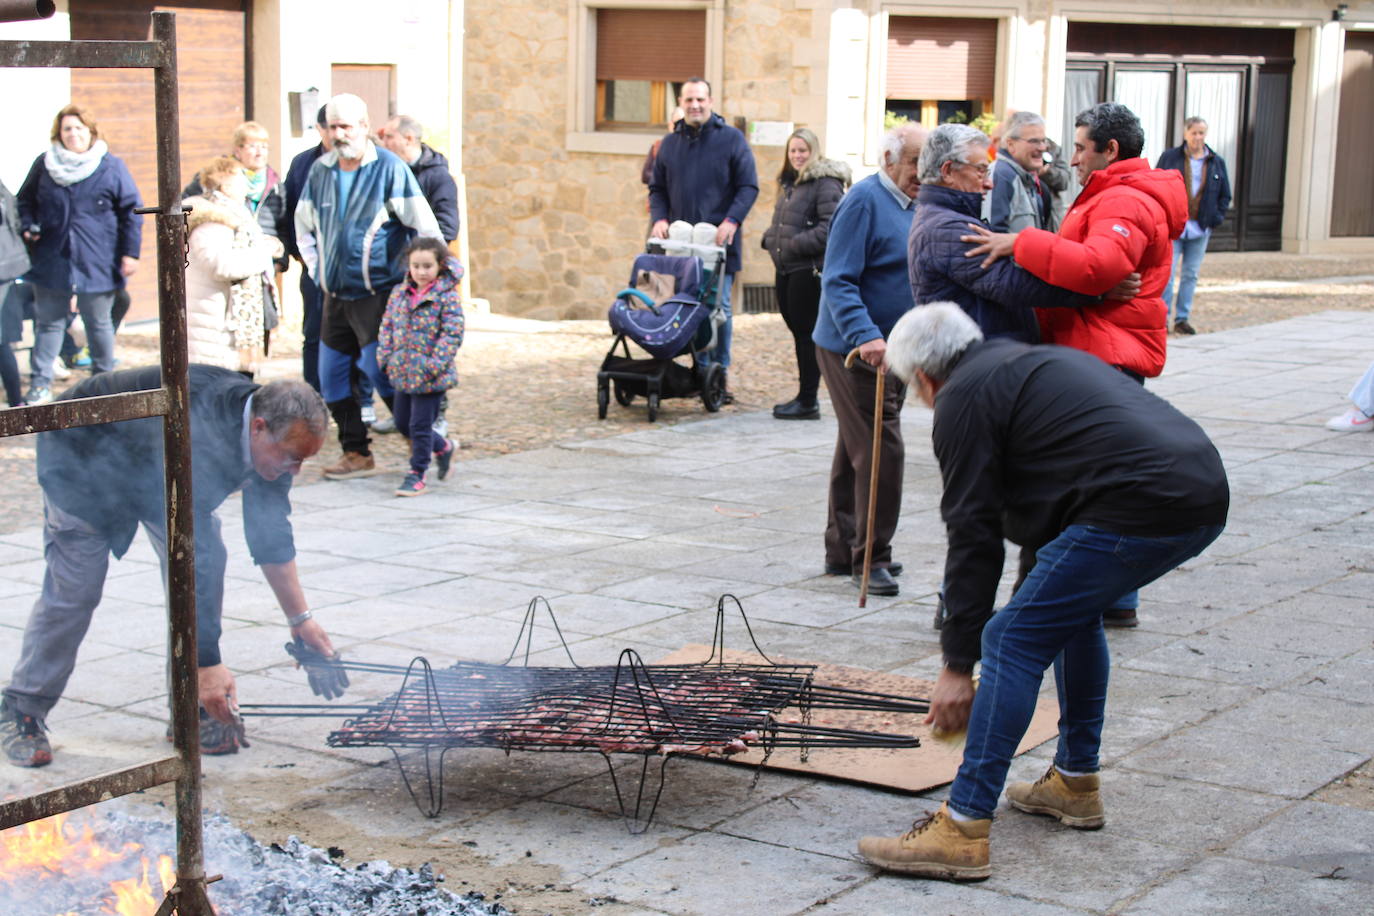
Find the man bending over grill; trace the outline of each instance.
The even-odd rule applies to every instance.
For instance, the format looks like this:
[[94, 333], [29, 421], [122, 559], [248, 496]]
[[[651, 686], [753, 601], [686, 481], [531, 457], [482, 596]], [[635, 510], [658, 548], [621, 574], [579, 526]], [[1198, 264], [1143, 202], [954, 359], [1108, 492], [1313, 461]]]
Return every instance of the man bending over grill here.
[[[1055, 346], [1034, 346], [1003, 339], [985, 340], [977, 325], [952, 302], [915, 307], [897, 322], [887, 341], [886, 364], [934, 410], [932, 437], [944, 484], [941, 510], [949, 538], [945, 575], [946, 620], [940, 633], [945, 664], [933, 689], [927, 722], [952, 733], [968, 728], [964, 755], [946, 804], [898, 838], [863, 838], [858, 850], [869, 861], [885, 869], [946, 880], [976, 880], [990, 876], [988, 833], [1012, 756], [1030, 724], [1044, 672], [1053, 664], [1060, 702], [1060, 738], [1055, 760], [1040, 781], [1009, 786], [1007, 800], [1017, 810], [1050, 816], [1075, 829], [1098, 829], [1106, 822], [1097, 775], [1110, 663], [1102, 616], [1123, 594], [1144, 586], [1204, 550], [1221, 533], [1229, 507], [1228, 483], [1218, 452], [1198, 424], [1088, 352]], [[1022, 546], [1021, 578], [1005, 608], [991, 613], [1002, 568], [1005, 537]], [[975, 694], [971, 673], [981, 656], [981, 679]]]
[[[216, 510], [232, 493], [242, 490], [245, 539], [290, 624], [291, 635], [325, 657], [337, 659], [327, 634], [312, 618], [297, 575], [289, 499], [292, 478], [322, 446], [329, 416], [321, 397], [302, 381], [276, 381], [260, 387], [237, 372], [195, 364], [189, 367], [201, 747], [205, 754], [235, 753], [239, 745], [235, 680], [218, 652], [227, 555]], [[44, 496], [45, 581], [24, 633], [20, 658], [0, 704], [0, 742], [10, 763], [33, 768], [53, 759], [43, 720], [63, 693], [94, 611], [100, 601], [111, 555], [124, 556], [141, 522], [161, 557], [166, 555], [162, 421], [159, 417], [41, 432], [37, 447], [37, 472]], [[160, 388], [159, 366], [99, 374], [70, 389], [61, 400]], [[328, 698], [340, 695], [348, 680], [339, 666], [325, 665], [310, 668], [311, 687]]]

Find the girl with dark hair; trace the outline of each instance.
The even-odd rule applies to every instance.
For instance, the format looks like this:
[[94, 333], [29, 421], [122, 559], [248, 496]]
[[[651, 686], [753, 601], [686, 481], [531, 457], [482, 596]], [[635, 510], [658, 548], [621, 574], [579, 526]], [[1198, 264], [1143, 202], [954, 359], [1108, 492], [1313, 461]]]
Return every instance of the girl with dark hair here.
[[440, 239], [419, 236], [402, 253], [408, 268], [405, 281], [393, 288], [378, 334], [377, 362], [395, 390], [393, 409], [397, 430], [409, 434], [411, 448], [410, 471], [395, 492], [399, 496], [420, 496], [426, 491], [425, 475], [433, 457], [440, 481], [447, 477], [456, 447], [452, 439], [434, 436], [433, 427], [443, 395], [458, 382], [454, 360], [464, 335], [464, 317], [458, 287], [464, 270]]
[[850, 168], [844, 163], [822, 157], [816, 134], [802, 127], [789, 136], [784, 162], [778, 177], [779, 190], [771, 227], [764, 233], [762, 244], [774, 260], [777, 303], [793, 339], [799, 375], [798, 395], [791, 401], [774, 406], [773, 414], [776, 419], [797, 420], [820, 419], [817, 395], [820, 375], [811, 334], [816, 322], [820, 293], [820, 280], [831, 217], [850, 183]]

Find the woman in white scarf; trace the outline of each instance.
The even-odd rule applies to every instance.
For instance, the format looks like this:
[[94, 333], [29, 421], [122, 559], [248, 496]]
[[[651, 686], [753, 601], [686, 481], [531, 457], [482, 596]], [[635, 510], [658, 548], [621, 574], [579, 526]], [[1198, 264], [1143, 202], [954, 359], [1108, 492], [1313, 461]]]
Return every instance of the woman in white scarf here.
[[137, 268], [141, 244], [142, 217], [134, 212], [142, 203], [125, 163], [109, 152], [92, 117], [76, 105], [68, 105], [59, 111], [53, 122], [51, 149], [36, 159], [18, 195], [25, 240], [31, 247], [32, 268], [26, 278], [33, 284], [35, 299], [35, 342], [32, 355], [33, 378], [26, 400], [34, 405], [51, 399], [52, 365], [68, 322], [73, 294], [84, 323], [94, 372], [108, 371], [114, 367], [114, 331], [110, 313], [118, 290]]
[[274, 309], [273, 258], [283, 255], [281, 240], [264, 234], [256, 218], [245, 202], [250, 186], [241, 162], [222, 156], [206, 164], [198, 175], [204, 194], [187, 198], [183, 203], [192, 210], [188, 218], [189, 250], [186, 284], [189, 361], [229, 368], [252, 376], [266, 353], [266, 315]]

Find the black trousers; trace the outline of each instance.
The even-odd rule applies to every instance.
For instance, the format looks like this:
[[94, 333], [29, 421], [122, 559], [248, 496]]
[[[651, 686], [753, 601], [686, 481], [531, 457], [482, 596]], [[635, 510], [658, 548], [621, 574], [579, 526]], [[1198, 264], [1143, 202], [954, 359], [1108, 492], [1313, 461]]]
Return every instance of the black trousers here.
[[776, 296], [780, 311], [793, 338], [799, 378], [798, 398], [811, 403], [816, 400], [821, 376], [812, 335], [816, 322], [821, 291], [820, 278], [813, 270], [808, 269], [789, 273], [776, 273], [775, 278]]

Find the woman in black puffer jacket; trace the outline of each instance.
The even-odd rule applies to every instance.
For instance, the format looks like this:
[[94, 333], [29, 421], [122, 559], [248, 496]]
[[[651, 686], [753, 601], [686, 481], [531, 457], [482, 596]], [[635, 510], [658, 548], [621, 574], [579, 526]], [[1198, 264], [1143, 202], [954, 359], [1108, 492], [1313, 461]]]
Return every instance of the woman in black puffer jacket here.
[[799, 373], [799, 394], [792, 400], [772, 408], [775, 419], [820, 419], [817, 397], [820, 375], [811, 334], [815, 326], [821, 289], [820, 280], [831, 218], [852, 178], [848, 164], [821, 157], [816, 134], [801, 127], [788, 138], [786, 159], [778, 178], [779, 191], [770, 228], [764, 233], [762, 244], [774, 261], [776, 272], [776, 294], [780, 312], [793, 336]]

